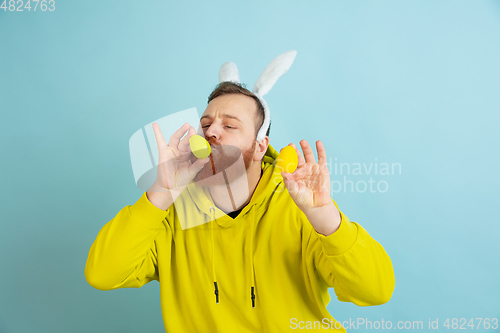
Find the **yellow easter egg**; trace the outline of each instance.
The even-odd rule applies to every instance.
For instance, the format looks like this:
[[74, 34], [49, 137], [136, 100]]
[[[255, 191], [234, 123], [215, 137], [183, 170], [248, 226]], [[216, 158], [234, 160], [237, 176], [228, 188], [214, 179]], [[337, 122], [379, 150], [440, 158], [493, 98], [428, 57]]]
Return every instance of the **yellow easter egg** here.
[[203, 159], [209, 156], [211, 152], [211, 148], [209, 143], [201, 136], [197, 135], [193, 135], [189, 138], [189, 142], [191, 150], [196, 157], [200, 159]]
[[277, 171], [281, 172], [284, 171], [288, 173], [292, 173], [296, 170], [298, 163], [298, 157], [296, 152], [294, 148], [290, 146], [285, 146], [281, 151], [278, 156], [276, 166], [278, 169]]

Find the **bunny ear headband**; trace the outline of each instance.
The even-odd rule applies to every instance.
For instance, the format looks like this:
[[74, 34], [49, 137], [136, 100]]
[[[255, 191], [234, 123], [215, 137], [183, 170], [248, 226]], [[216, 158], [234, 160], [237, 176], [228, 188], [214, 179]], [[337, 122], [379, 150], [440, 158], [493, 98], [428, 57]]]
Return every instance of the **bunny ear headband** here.
[[[264, 138], [267, 131], [270, 125], [270, 113], [266, 102], [262, 97], [269, 92], [280, 76], [286, 73], [291, 66], [297, 53], [296, 49], [281, 54], [270, 62], [261, 74], [255, 83], [252, 91], [259, 99], [264, 109], [264, 122], [257, 135], [257, 140], [260, 141]], [[236, 65], [232, 62], [225, 62], [221, 67], [219, 73], [219, 82], [231, 81], [236, 83], [240, 83], [239, 73]]]

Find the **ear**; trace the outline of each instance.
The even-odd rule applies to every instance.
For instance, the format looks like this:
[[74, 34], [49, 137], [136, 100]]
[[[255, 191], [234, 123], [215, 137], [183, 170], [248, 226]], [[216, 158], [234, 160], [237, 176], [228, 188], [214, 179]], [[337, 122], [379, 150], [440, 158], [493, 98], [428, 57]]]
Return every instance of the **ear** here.
[[256, 161], [261, 161], [265, 154], [267, 150], [269, 143], [269, 137], [265, 135], [264, 139], [263, 139], [259, 141], [257, 139], [254, 152], [254, 156], [253, 160]]
[[296, 50], [292, 50], [283, 53], [276, 57], [268, 64], [255, 83], [253, 88], [253, 92], [259, 99], [264, 108], [265, 115], [263, 124], [258, 131], [257, 139], [262, 140], [270, 125], [270, 113], [266, 101], [261, 97], [269, 92], [280, 76], [286, 73], [294, 61], [297, 52]]
[[219, 72], [219, 82], [231, 81], [236, 83], [240, 83], [239, 73], [236, 65], [232, 62], [225, 62], [225, 63], [221, 65]]
[[281, 54], [275, 58], [268, 64], [255, 83], [253, 88], [253, 92], [261, 95], [259, 96], [263, 96], [269, 92], [280, 76], [286, 73], [291, 66], [296, 56], [297, 52], [296, 50], [291, 50]]

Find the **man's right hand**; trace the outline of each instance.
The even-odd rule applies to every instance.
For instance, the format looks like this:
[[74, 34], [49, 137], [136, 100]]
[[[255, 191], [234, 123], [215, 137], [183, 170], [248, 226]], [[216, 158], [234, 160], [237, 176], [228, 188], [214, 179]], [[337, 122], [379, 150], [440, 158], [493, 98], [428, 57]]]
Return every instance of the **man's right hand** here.
[[[168, 144], [166, 142], [157, 123], [152, 123], [155, 135], [159, 152], [159, 159], [157, 171], [157, 178], [155, 182], [147, 192], [147, 196], [150, 202], [157, 207], [163, 210], [167, 210], [185, 188], [195, 177], [203, 167], [210, 159], [209, 157], [202, 159], [198, 159], [192, 164], [190, 160], [192, 153], [189, 144], [189, 138], [196, 133], [195, 129], [187, 123], [177, 130], [171, 137]], [[187, 130], [187, 135], [182, 139]]]

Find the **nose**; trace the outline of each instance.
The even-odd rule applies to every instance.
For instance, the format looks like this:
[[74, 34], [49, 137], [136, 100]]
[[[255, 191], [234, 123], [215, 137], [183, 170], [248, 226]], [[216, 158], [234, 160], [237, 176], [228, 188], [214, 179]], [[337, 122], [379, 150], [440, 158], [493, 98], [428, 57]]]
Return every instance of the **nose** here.
[[221, 129], [219, 125], [217, 125], [215, 121], [205, 130], [205, 137], [207, 141], [211, 144], [216, 144], [220, 141], [221, 137]]

